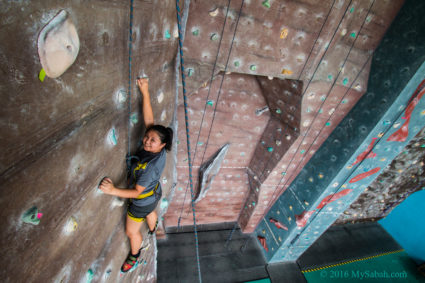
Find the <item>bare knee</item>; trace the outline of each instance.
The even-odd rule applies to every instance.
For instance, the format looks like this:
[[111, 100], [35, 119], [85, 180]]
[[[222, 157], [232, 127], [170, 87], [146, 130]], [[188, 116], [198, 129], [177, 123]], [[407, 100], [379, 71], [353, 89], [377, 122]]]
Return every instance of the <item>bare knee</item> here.
[[126, 229], [126, 234], [129, 238], [140, 237], [141, 235], [140, 231], [138, 230], [140, 229], [135, 229], [135, 227], [133, 226], [127, 226]]

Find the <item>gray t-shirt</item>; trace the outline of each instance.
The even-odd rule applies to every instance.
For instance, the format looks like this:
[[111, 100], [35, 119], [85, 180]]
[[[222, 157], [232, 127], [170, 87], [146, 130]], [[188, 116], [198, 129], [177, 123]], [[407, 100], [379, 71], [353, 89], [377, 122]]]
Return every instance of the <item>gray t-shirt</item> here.
[[[138, 198], [132, 199], [133, 203], [138, 206], [145, 206], [154, 203], [156, 200], [156, 195], [161, 193], [160, 177], [165, 166], [166, 158], [166, 154], [164, 149], [157, 154], [153, 154], [149, 153], [148, 161], [141, 155], [141, 160], [131, 166], [131, 182], [139, 185], [145, 187], [145, 189]], [[156, 192], [154, 191], [156, 187]]]

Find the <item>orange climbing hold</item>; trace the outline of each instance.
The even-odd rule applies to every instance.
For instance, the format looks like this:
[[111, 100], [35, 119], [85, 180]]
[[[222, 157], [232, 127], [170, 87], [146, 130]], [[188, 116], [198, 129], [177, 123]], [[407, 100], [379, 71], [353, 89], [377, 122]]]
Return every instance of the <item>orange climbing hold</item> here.
[[290, 70], [288, 69], [283, 69], [281, 73], [284, 75], [290, 75], [294, 73]]
[[280, 37], [281, 39], [285, 39], [287, 37], [288, 33], [288, 29], [287, 28], [283, 28], [281, 32]]

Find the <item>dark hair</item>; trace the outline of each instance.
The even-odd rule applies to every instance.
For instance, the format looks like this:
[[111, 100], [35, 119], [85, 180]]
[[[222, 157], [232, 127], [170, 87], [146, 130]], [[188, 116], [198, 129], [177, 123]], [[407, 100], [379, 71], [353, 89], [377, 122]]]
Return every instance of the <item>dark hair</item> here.
[[153, 131], [157, 132], [160, 138], [161, 142], [161, 143], [165, 143], [165, 149], [168, 151], [170, 151], [172, 147], [173, 137], [173, 130], [169, 127], [165, 127], [161, 125], [152, 125], [146, 129], [146, 133], [153, 130]]

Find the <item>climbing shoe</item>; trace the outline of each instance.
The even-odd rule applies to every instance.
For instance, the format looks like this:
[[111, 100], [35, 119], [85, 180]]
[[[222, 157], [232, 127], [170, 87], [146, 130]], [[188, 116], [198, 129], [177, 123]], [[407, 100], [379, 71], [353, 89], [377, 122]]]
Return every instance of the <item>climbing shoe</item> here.
[[157, 220], [153, 231], [149, 230], [148, 235], [153, 235], [156, 231], [158, 224], [158, 220]]
[[136, 264], [139, 256], [140, 256], [140, 250], [139, 253], [136, 255], [132, 255], [131, 252], [129, 254], [126, 259], [121, 268], [121, 272], [123, 273], [127, 272], [133, 268]]

